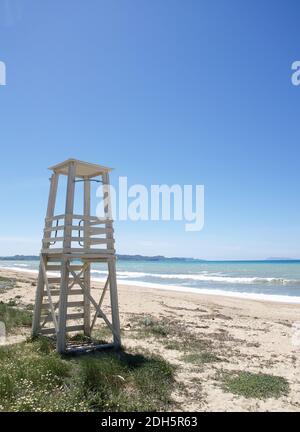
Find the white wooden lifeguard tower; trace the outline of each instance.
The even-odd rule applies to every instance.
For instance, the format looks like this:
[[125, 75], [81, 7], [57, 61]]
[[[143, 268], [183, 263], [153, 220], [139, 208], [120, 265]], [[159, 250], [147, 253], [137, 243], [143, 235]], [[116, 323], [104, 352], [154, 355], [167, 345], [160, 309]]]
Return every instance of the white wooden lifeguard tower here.
[[[74, 350], [84, 350], [89, 346], [70, 347], [66, 337], [69, 332], [78, 332], [82, 331], [84, 335], [90, 337], [97, 318], [102, 318], [111, 331], [113, 336], [112, 343], [93, 346], [93, 348], [112, 347], [119, 348], [121, 343], [116, 278], [114, 241], [111, 213], [109, 186], [109, 176], [110, 168], [73, 159], [69, 159], [64, 162], [49, 168], [53, 173], [50, 180], [50, 190], [40, 260], [40, 264], [32, 329], [33, 336], [40, 335], [49, 335], [56, 336], [57, 352], [62, 353]], [[91, 263], [107, 263], [108, 269], [108, 275], [102, 291], [97, 299], [91, 295], [90, 274]], [[103, 217], [91, 216], [91, 181], [101, 182], [103, 186]], [[64, 214], [55, 215], [55, 208], [59, 176], [67, 176], [66, 204]], [[74, 214], [75, 187], [78, 181], [83, 183], [83, 214]], [[109, 290], [110, 297], [111, 321], [102, 309], [102, 305], [105, 295]]]

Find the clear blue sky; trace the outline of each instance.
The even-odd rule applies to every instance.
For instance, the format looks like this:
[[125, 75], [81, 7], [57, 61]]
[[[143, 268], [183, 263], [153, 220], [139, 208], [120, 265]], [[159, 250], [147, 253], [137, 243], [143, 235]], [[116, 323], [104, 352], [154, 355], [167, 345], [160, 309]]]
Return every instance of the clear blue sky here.
[[300, 88], [291, 85], [291, 63], [300, 59], [299, 19], [300, 1], [182, 0], [88, 0], [0, 0], [0, 59], [7, 65], [7, 87], [0, 87], [1, 200], [0, 254], [38, 253], [49, 186], [47, 167], [71, 157], [115, 167], [111, 180], [116, 181], [119, 175], [127, 175], [130, 183], [205, 184], [205, 228], [199, 233], [186, 233], [182, 223], [150, 222], [129, 223], [120, 221], [116, 225], [117, 249], [119, 253], [163, 254], [170, 256], [191, 256], [207, 258], [264, 258], [270, 256], [300, 257], [300, 160]]

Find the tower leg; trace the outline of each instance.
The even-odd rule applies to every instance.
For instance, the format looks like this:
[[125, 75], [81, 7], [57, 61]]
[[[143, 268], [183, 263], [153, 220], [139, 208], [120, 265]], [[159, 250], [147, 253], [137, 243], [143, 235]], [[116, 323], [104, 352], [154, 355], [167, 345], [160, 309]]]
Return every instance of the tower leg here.
[[[35, 300], [35, 305], [33, 317], [32, 328], [32, 336], [37, 336], [40, 331], [40, 326], [41, 312], [43, 297], [44, 284], [44, 280], [43, 273], [41, 268], [41, 264], [40, 262], [38, 279], [37, 286]], [[40, 259], [43, 260], [42, 256]]]
[[66, 322], [67, 312], [68, 290], [69, 278], [68, 261], [64, 261], [62, 264], [61, 275], [60, 293], [59, 304], [59, 315], [58, 324], [59, 330], [57, 336], [57, 353], [64, 353], [66, 350]]
[[115, 259], [109, 259], [108, 262], [109, 277], [110, 285], [110, 298], [111, 302], [112, 320], [112, 325], [115, 333], [113, 337], [114, 337], [114, 342], [116, 349], [120, 348], [121, 344], [120, 327], [119, 317], [118, 298], [117, 292], [116, 275]]
[[[36, 292], [35, 305], [32, 327], [32, 335], [36, 335], [39, 333], [40, 329], [41, 305], [42, 307], [44, 284], [44, 278], [41, 263], [44, 258], [42, 253], [40, 257], [40, 262], [39, 273]], [[55, 203], [58, 185], [59, 174], [55, 173], [51, 175], [50, 184], [50, 189], [46, 217], [50, 218], [54, 215]], [[47, 229], [51, 228], [52, 222], [46, 219], [45, 228]], [[49, 242], [45, 243], [43, 239], [43, 247], [48, 248], [49, 246]], [[44, 238], [48, 236], [49, 238], [49, 233], [45, 234], [44, 232]]]
[[[84, 247], [86, 250], [90, 249], [90, 242], [87, 240], [90, 236], [89, 227], [90, 229], [90, 223], [89, 219], [91, 211], [90, 212], [91, 202], [90, 195], [91, 193], [90, 182], [88, 178], [85, 178], [84, 185], [84, 215], [86, 218], [84, 222], [84, 236], [85, 238], [84, 243]], [[84, 292], [84, 335], [90, 337], [91, 335], [91, 317], [90, 319], [91, 311], [91, 307], [90, 300]], [[90, 264], [84, 272], [84, 282], [85, 288], [87, 293], [90, 294]]]
[[[60, 289], [59, 310], [58, 327], [57, 342], [57, 350], [60, 354], [66, 351], [66, 331], [67, 309], [68, 292], [69, 282], [69, 266], [70, 260], [66, 259], [63, 259], [61, 269], [61, 280]], [[68, 171], [67, 192], [66, 196], [65, 219], [65, 225], [63, 247], [65, 249], [71, 249], [72, 226], [74, 202], [75, 183], [76, 171], [76, 167], [73, 161], [69, 166]]]
[[[91, 315], [90, 306], [90, 300], [86, 294], [85, 292], [84, 297], [84, 335], [90, 337], [91, 335], [91, 330], [90, 313]], [[84, 276], [84, 284], [86, 289], [90, 294], [90, 264], [86, 270], [85, 269]]]

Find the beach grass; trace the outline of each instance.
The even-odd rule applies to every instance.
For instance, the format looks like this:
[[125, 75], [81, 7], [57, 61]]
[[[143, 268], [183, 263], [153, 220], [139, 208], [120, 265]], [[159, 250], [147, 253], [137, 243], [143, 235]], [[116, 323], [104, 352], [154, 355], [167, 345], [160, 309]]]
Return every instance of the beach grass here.
[[262, 399], [271, 398], [278, 398], [287, 394], [289, 390], [289, 383], [284, 377], [272, 375], [271, 374], [255, 373], [242, 371], [235, 373], [226, 373], [222, 375], [223, 389], [234, 394], [250, 398]]
[[172, 366], [165, 360], [157, 356], [141, 354], [136, 352], [114, 351], [109, 351], [79, 356], [60, 356], [55, 352], [52, 341], [44, 337], [13, 345], [0, 347], [0, 410], [5, 411], [157, 411], [170, 409], [172, 403], [171, 394], [174, 384], [174, 371]]
[[167, 320], [158, 320], [150, 316], [145, 317], [136, 319], [132, 317], [132, 319], [134, 326], [132, 330], [131, 335], [137, 339], [143, 339], [151, 337], [162, 338], [166, 338], [170, 333], [170, 328], [169, 324]]
[[204, 352], [185, 354], [187, 355], [182, 356], [182, 360], [188, 363], [193, 363], [191, 364], [199, 365], [207, 363], [213, 363], [222, 361], [222, 359], [220, 358], [215, 354], [211, 352], [206, 351], [202, 351]]
[[16, 280], [14, 279], [2, 276], [0, 276], [0, 294], [2, 294], [4, 293], [15, 286], [16, 282]]
[[0, 321], [5, 322], [6, 332], [11, 333], [14, 328], [23, 327], [30, 327], [32, 322], [32, 314], [30, 311], [21, 309], [15, 307], [15, 302], [11, 301], [7, 303], [0, 302]]

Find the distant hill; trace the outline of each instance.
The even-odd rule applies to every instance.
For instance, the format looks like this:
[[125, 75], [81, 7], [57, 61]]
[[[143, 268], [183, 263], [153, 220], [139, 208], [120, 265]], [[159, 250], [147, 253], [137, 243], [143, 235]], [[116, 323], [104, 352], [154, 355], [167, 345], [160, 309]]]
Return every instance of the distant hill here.
[[16, 255], [12, 256], [6, 256], [0, 257], [0, 260], [4, 261], [11, 260], [18, 260], [22, 261], [33, 260], [39, 260], [39, 256], [31, 255]]
[[117, 258], [120, 259], [125, 260], [129, 260], [140, 261], [138, 260], [145, 261], [186, 261], [191, 262], [189, 261], [201, 262], [206, 260], [192, 258], [178, 257], [167, 257], [159, 255], [155, 256], [132, 255], [125, 255], [117, 254]]
[[[191, 262], [189, 261], [199, 262], [206, 261], [204, 260], [192, 258], [172, 257], [165, 257], [160, 255], [154, 256], [132, 255], [125, 255], [117, 254], [117, 259], [132, 261], [184, 261]], [[13, 260], [26, 261], [31, 260], [39, 260], [39, 256], [33, 255], [15, 255], [13, 256], [6, 256], [0, 257], [0, 260], [4, 261]]]

